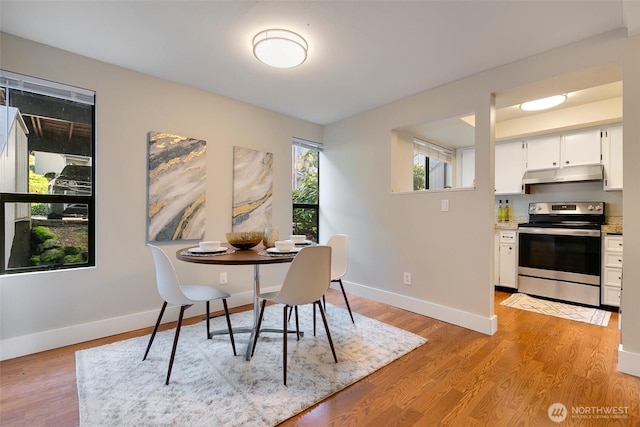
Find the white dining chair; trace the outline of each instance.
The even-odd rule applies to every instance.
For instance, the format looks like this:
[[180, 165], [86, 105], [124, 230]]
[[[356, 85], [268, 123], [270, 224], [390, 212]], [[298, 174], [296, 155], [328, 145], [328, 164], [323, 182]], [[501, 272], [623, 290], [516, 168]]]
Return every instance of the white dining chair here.
[[[350, 306], [342, 281], [342, 277], [346, 274], [348, 266], [348, 235], [344, 234], [335, 234], [330, 237], [325, 245], [332, 247], [331, 266], [331, 282], [339, 283], [352, 323], [355, 323], [353, 315]], [[316, 312], [314, 307], [313, 317], [314, 329], [314, 336], [316, 332]], [[326, 312], [326, 300], [324, 294], [322, 300]], [[289, 321], [292, 314], [292, 309], [289, 310]], [[298, 320], [296, 315], [296, 325]]]
[[[346, 274], [348, 267], [348, 235], [344, 234], [335, 234], [330, 237], [326, 244], [332, 248], [331, 267], [331, 282], [339, 283], [352, 323], [355, 323], [346, 293], [342, 281], [342, 277]], [[326, 310], [326, 302], [323, 295], [323, 301]]]
[[[279, 291], [259, 294], [259, 297], [262, 301], [257, 328], [258, 337], [266, 303], [268, 301], [284, 305], [283, 312], [283, 380], [286, 387], [287, 371], [287, 340], [288, 308], [293, 306], [297, 310], [297, 306], [312, 303], [319, 308], [324, 324], [330, 346], [336, 363], [338, 362], [325, 314], [320, 301], [330, 284], [331, 262], [331, 246], [312, 246], [301, 249], [294, 259], [286, 275], [283, 283]], [[252, 356], [255, 349], [258, 338], [257, 336], [253, 343]]]
[[165, 310], [168, 304], [180, 306], [180, 312], [176, 330], [165, 384], [168, 386], [171, 373], [184, 314], [185, 310], [198, 302], [206, 302], [206, 317], [207, 339], [211, 339], [210, 328], [210, 301], [221, 299], [223, 303], [229, 334], [234, 355], [236, 355], [235, 343], [226, 299], [231, 295], [212, 287], [203, 285], [182, 285], [173, 266], [165, 252], [157, 246], [148, 244], [153, 256], [156, 270], [156, 280], [159, 293], [164, 301], [142, 361], [146, 359], [159, 327]]

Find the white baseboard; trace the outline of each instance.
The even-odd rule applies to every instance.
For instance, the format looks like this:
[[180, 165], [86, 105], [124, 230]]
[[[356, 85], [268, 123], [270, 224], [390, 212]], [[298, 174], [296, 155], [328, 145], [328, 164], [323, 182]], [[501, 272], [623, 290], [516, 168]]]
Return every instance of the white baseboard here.
[[[449, 323], [489, 335], [496, 334], [498, 325], [496, 315], [489, 317], [485, 317], [422, 300], [350, 282], [342, 281], [346, 291], [355, 295], [387, 304]], [[335, 289], [340, 290], [340, 285], [334, 282], [331, 286]]]
[[[154, 310], [106, 319], [47, 331], [0, 340], [0, 360], [5, 360], [92, 340], [148, 327], [155, 325], [160, 307]], [[253, 293], [249, 291], [233, 295], [227, 300], [230, 308], [253, 303]], [[178, 319], [179, 309], [175, 306], [168, 306], [165, 312], [161, 323], [167, 323]], [[194, 305], [186, 312], [186, 316], [193, 317], [205, 314], [205, 303]], [[212, 311], [223, 310], [222, 301], [213, 301], [210, 307]], [[273, 289], [263, 289], [262, 292], [268, 292]]]
[[624, 373], [635, 376], [640, 377], [640, 354], [624, 350], [623, 345], [620, 343], [618, 353], [618, 371]]
[[[107, 319], [6, 339], [0, 340], [0, 360], [5, 360], [39, 352], [153, 326], [159, 313], [158, 309]], [[487, 318], [425, 301], [349, 282], [343, 282], [349, 293], [391, 305], [486, 334], [493, 335], [497, 330], [497, 315]], [[252, 291], [232, 295], [228, 301], [230, 307], [235, 307], [252, 303]], [[163, 323], [177, 320], [179, 312], [178, 307], [168, 307], [163, 318]], [[187, 314], [192, 317], [204, 314], [204, 304], [193, 305]], [[212, 305], [212, 311], [221, 310], [222, 306], [221, 302], [215, 301]], [[262, 292], [268, 292], [276, 289], [263, 289]]]

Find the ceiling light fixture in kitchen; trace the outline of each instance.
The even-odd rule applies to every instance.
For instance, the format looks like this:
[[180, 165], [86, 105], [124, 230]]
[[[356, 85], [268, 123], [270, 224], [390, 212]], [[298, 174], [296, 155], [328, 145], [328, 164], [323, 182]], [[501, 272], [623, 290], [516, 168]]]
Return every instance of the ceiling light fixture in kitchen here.
[[520, 108], [525, 111], [538, 111], [551, 108], [561, 104], [566, 101], [567, 97], [566, 95], [555, 95], [553, 96], [544, 98], [536, 100], [525, 102], [520, 105]]
[[253, 52], [257, 59], [266, 64], [278, 68], [292, 68], [301, 64], [306, 60], [308, 47], [306, 40], [298, 34], [287, 30], [279, 29], [270, 29], [259, 32], [253, 39]]

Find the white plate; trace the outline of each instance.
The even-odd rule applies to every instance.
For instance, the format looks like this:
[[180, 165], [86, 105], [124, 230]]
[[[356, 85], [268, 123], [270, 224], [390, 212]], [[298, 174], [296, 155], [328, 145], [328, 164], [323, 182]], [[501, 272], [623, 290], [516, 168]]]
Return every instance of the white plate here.
[[268, 253], [271, 253], [281, 254], [296, 253], [298, 252], [302, 249], [300, 248], [295, 248], [295, 246], [292, 250], [286, 251], [281, 251], [274, 247], [266, 249]]
[[186, 251], [193, 253], [206, 254], [210, 254], [224, 252], [228, 250], [226, 249], [228, 248], [220, 246], [217, 250], [214, 251], [204, 250], [199, 247], [196, 247], [190, 248]]
[[295, 243], [295, 245], [300, 246], [302, 246], [311, 245], [313, 242], [309, 240], [305, 240], [304, 242], [300, 243]]

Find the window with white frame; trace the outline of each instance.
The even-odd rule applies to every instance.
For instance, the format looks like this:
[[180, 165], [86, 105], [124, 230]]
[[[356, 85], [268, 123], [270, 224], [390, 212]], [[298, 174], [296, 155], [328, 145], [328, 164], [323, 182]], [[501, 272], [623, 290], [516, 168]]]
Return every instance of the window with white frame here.
[[452, 165], [453, 153], [451, 150], [426, 141], [414, 138], [414, 154], [413, 171], [414, 179], [413, 190], [437, 189], [452, 188], [453, 170]]

